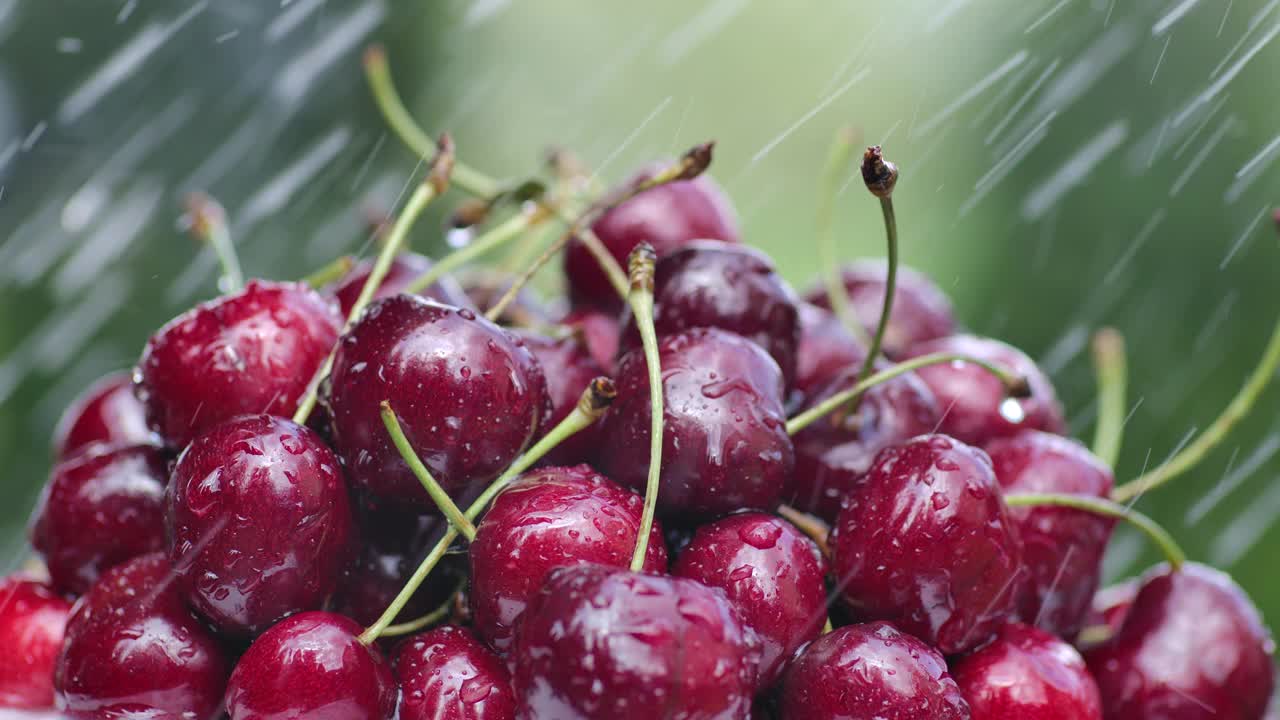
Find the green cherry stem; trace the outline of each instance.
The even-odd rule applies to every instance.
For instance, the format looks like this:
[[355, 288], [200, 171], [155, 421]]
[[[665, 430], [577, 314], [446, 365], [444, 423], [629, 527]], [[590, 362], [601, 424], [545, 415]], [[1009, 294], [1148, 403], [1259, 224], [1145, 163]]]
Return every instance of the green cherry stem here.
[[837, 245], [833, 228], [835, 199], [840, 182], [851, 155], [855, 136], [852, 128], [842, 128], [837, 134], [829, 152], [820, 187], [816, 219], [818, 239], [823, 268], [823, 277], [828, 300], [833, 312], [853, 335], [865, 347], [871, 345], [871, 338], [853, 311], [847, 290], [840, 276]]
[[388, 401], [384, 400], [380, 405], [380, 413], [382, 421], [398, 452], [451, 525], [455, 528], [470, 542], [474, 540], [476, 531], [474, 525], [465, 516], [445, 490], [441, 487], [421, 460], [405, 435], [396, 415]]
[[878, 324], [860, 373], [860, 378], [865, 379], [871, 374], [880, 352], [887, 327], [891, 316], [896, 290], [896, 280], [898, 265], [898, 231], [892, 193], [898, 179], [898, 169], [894, 164], [884, 159], [881, 147], [877, 145], [866, 149], [860, 171], [869, 191], [880, 199], [886, 232], [887, 246], [887, 270], [884, 299]]
[[443, 603], [428, 613], [416, 619], [397, 624], [389, 625], [381, 632], [380, 637], [394, 637], [412, 634], [416, 632], [441, 621], [449, 615], [458, 595], [463, 591], [465, 583], [460, 583]]
[[202, 192], [192, 192], [187, 197], [188, 217], [191, 231], [198, 239], [207, 244], [214, 250], [223, 271], [223, 281], [220, 289], [226, 292], [237, 292], [244, 287], [244, 279], [237, 253], [228, 228], [224, 209], [214, 198]]
[[1072, 508], [1127, 521], [1145, 533], [1160, 549], [1171, 566], [1176, 570], [1187, 560], [1185, 554], [1170, 534], [1156, 522], [1147, 516], [1117, 502], [1096, 496], [1048, 493], [1017, 493], [1004, 496], [1006, 504], [1011, 507], [1054, 506]]
[[1092, 353], [1098, 392], [1098, 416], [1092, 450], [1108, 467], [1114, 468], [1121, 448], [1127, 411], [1127, 362], [1124, 338], [1115, 328], [1102, 328], [1093, 336]]
[[430, 268], [407, 285], [404, 292], [410, 294], [417, 294], [429, 287], [446, 274], [515, 238], [529, 228], [541, 222], [547, 216], [540, 206], [534, 206], [533, 210], [522, 211], [495, 227], [480, 235], [472, 242], [439, 260]]
[[301, 282], [317, 290], [321, 289], [339, 280], [348, 274], [355, 267], [355, 260], [350, 256], [345, 255], [338, 258], [301, 279]]
[[641, 337], [648, 372], [651, 422], [650, 455], [644, 502], [636, 543], [630, 566], [633, 572], [641, 571], [644, 565], [655, 514], [661, 470], [664, 422], [663, 384], [653, 314], [653, 289], [656, 254], [652, 246], [642, 242], [629, 255], [629, 270], [631, 289], [627, 299]]

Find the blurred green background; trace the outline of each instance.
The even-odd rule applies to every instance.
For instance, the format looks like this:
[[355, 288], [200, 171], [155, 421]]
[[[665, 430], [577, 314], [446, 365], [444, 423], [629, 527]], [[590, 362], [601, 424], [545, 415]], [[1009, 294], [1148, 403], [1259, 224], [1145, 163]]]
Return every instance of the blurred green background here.
[[[149, 331], [215, 290], [213, 260], [182, 235], [177, 225], [184, 193], [205, 188], [227, 206], [246, 268], [269, 277], [299, 277], [341, 252], [367, 249], [364, 209], [393, 207], [417, 160], [386, 133], [363, 84], [358, 53], [370, 41], [384, 42], [409, 104], [428, 130], [450, 129], [466, 162], [515, 179], [537, 172], [549, 144], [571, 147], [606, 181], [707, 138], [719, 141], [713, 172], [733, 197], [750, 241], [772, 253], [791, 282], [807, 287], [818, 268], [813, 229], [816, 179], [835, 129], [850, 124], [903, 168], [897, 199], [906, 261], [932, 275], [952, 296], [966, 325], [1023, 347], [1053, 375], [1078, 437], [1090, 438], [1095, 406], [1086, 342], [1094, 327], [1114, 324], [1129, 338], [1134, 409], [1117, 475], [1127, 479], [1168, 454], [1219, 413], [1255, 361], [1279, 312], [1280, 250], [1268, 211], [1280, 203], [1279, 2], [1256, 0], [906, 0], [896, 3], [734, 0], [646, 3], [342, 0], [218, 0], [198, 3], [125, 0], [0, 0], [0, 457], [5, 462], [0, 528], [10, 567], [21, 561], [23, 524], [48, 468], [49, 433], [62, 407], [93, 377], [134, 362]], [[1280, 542], [1280, 391], [1270, 390], [1254, 414], [1195, 473], [1138, 505], [1165, 523], [1195, 556], [1232, 571], [1274, 623], [1280, 621], [1280, 585], [1270, 555]], [[882, 234], [876, 203], [856, 184], [839, 196], [839, 235], [847, 257], [881, 253]], [[1107, 562], [1112, 578], [1155, 561], [1152, 549], [1122, 530]], [[420, 250], [440, 251], [440, 209], [412, 240]]]

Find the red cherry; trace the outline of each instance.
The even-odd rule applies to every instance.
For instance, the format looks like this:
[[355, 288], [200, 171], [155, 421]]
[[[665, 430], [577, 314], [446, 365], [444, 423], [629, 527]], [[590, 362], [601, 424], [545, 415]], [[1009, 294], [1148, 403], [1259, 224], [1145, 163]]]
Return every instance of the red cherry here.
[[836, 316], [830, 311], [806, 302], [802, 302], [797, 305], [800, 331], [796, 352], [796, 377], [794, 385], [801, 402], [812, 399], [813, 395], [830, 381], [835, 374], [850, 368], [860, 368], [865, 359], [866, 349], [857, 339], [853, 337]]
[[1076, 641], [1078, 646], [1085, 651], [1108, 640], [1117, 633], [1127, 617], [1139, 589], [1138, 579], [1130, 578], [1114, 585], [1106, 587], [1098, 591], [1093, 598], [1084, 623], [1084, 628], [1096, 628], [1100, 633], [1092, 638], [1082, 634]]
[[[399, 294], [413, 281], [432, 267], [431, 259], [417, 253], [405, 252], [395, 258], [382, 282], [375, 291], [372, 299], [377, 300]], [[347, 275], [328, 291], [338, 301], [342, 317], [348, 317], [372, 270], [374, 263], [370, 260], [364, 260], [357, 264]], [[442, 303], [466, 307], [471, 305], [460, 284], [451, 277], [446, 276], [437, 281], [420, 295]]]
[[1097, 685], [1080, 655], [1074, 648], [1051, 634], [1020, 623], [1009, 623], [1002, 628], [994, 641], [954, 664], [950, 673], [961, 690], [975, 720], [1102, 720], [1103, 716]]
[[560, 324], [581, 333], [583, 341], [591, 355], [599, 365], [607, 370], [611, 370], [617, 358], [620, 328], [620, 323], [617, 313], [585, 307], [580, 307], [571, 310], [560, 320]]
[[[543, 371], [552, 408], [551, 416], [540, 425], [543, 432], [551, 430], [567, 417], [577, 406], [583, 392], [594, 378], [608, 374], [591, 355], [578, 336], [570, 334], [555, 338], [530, 332], [519, 332], [518, 335], [533, 354]], [[598, 442], [598, 424], [592, 424], [559, 444], [541, 460], [543, 465], [562, 465], [580, 463], [590, 458]]]
[[[897, 272], [894, 303], [882, 346], [884, 353], [891, 358], [900, 359], [914, 345], [952, 335], [956, 325], [950, 300], [927, 276], [915, 270], [900, 265]], [[874, 333], [879, 322], [885, 295], [887, 264], [884, 260], [867, 260], [848, 265], [840, 272], [852, 309], [869, 334]], [[825, 286], [817, 286], [805, 295], [805, 300], [825, 309], [831, 309]]]
[[54, 430], [54, 454], [59, 459], [63, 459], [92, 444], [128, 445], [154, 443], [159, 441], [147, 425], [144, 407], [135, 395], [131, 375], [125, 372], [116, 372], [101, 378], [91, 385], [65, 409]]
[[400, 720], [515, 720], [515, 700], [511, 684], [511, 674], [501, 659], [477, 640], [467, 629], [447, 624], [407, 639], [397, 651], [395, 666], [401, 692], [398, 716]]
[[54, 690], [53, 683], [55, 662], [63, 642], [64, 632], [72, 604], [56, 594], [52, 588], [40, 582], [18, 575], [11, 575], [0, 580], [0, 646], [5, 650], [0, 656], [0, 708], [37, 709], [53, 708]]

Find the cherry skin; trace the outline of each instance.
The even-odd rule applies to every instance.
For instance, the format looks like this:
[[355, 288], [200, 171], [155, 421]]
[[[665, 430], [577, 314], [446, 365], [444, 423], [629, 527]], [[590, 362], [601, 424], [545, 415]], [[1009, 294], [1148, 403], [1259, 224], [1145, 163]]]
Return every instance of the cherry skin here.
[[1076, 641], [1077, 646], [1083, 651], [1110, 640], [1122, 627], [1139, 589], [1139, 581], [1133, 577], [1113, 585], [1106, 587], [1098, 591], [1093, 598], [1082, 631]]
[[427, 493], [398, 453], [380, 417], [380, 403], [389, 400], [412, 447], [437, 480], [449, 493], [460, 496], [493, 479], [531, 443], [551, 410], [544, 376], [535, 358], [523, 342], [474, 312], [399, 294], [372, 304], [354, 328], [341, 339], [335, 357], [328, 396], [335, 443], [353, 485], [384, 499], [423, 508], [434, 508]]
[[45, 560], [53, 584], [65, 592], [77, 595], [86, 592], [105, 569], [140, 555], [165, 549], [163, 492], [168, 478], [166, 461], [155, 445], [137, 445], [114, 448], [99, 444], [55, 465], [33, 513], [31, 524], [31, 543]]
[[969, 706], [973, 720], [1102, 720], [1103, 714], [1097, 685], [1076, 649], [1051, 634], [1021, 623], [1009, 623], [1002, 628], [994, 641], [952, 665], [951, 673]]
[[514, 685], [519, 717], [565, 720], [648, 720], [661, 708], [664, 717], [698, 720], [747, 717], [756, 685], [758, 653], [753, 636], [740, 625], [724, 593], [692, 580], [641, 574], [602, 565], [577, 565], [556, 570], [530, 604], [516, 632]]
[[783, 680], [779, 704], [781, 720], [970, 720], [968, 708], [940, 653], [919, 640], [883, 621], [842, 627], [822, 636], [805, 648], [791, 664]]
[[378, 650], [361, 644], [357, 638], [363, 629], [350, 618], [332, 613], [313, 611], [295, 615], [273, 626], [256, 639], [236, 664], [227, 685], [225, 704], [230, 720], [271, 720], [287, 718], [305, 718], [309, 720], [385, 720], [393, 716], [396, 700], [395, 683], [387, 662]]
[[[775, 361], [756, 344], [737, 335], [713, 328], [701, 328], [661, 338], [658, 347], [665, 405], [663, 455], [658, 507], [667, 515], [702, 516], [721, 514], [744, 508], [771, 509], [778, 503], [794, 464], [794, 449], [785, 429], [782, 376]], [[627, 486], [642, 490], [646, 483], [650, 444], [650, 405], [647, 365], [639, 348], [622, 356], [616, 373], [617, 397], [601, 421], [597, 465], [606, 475]]]
[[0, 657], [0, 708], [47, 709], [54, 706], [54, 690], [53, 683], [55, 663], [63, 642], [64, 632], [72, 604], [60, 596], [48, 585], [20, 575], [11, 575], [0, 580], [0, 646], [6, 650]]
[[170, 555], [183, 593], [193, 609], [224, 634], [246, 636], [257, 634], [288, 614], [320, 607], [337, 586], [342, 571], [351, 554], [352, 518], [348, 495], [337, 458], [313, 431], [283, 418], [259, 415], [235, 418], [198, 437], [178, 459], [167, 494], [167, 521], [171, 539]]
[[[543, 371], [552, 407], [551, 416], [541, 425], [544, 432], [554, 428], [576, 408], [583, 392], [594, 378], [608, 374], [592, 356], [576, 332], [556, 338], [530, 332], [519, 332], [519, 336], [537, 360]], [[561, 465], [582, 462], [590, 458], [598, 441], [598, 424], [593, 424], [563, 441], [541, 460], [543, 465]]]
[[724, 590], [743, 623], [755, 632], [761, 643], [760, 686], [771, 685], [800, 646], [818, 637], [826, 617], [825, 562], [815, 544], [785, 520], [763, 513], [747, 512], [732, 515], [699, 528], [691, 541], [680, 554], [672, 570], [673, 575], [698, 581], [708, 586]]
[[[390, 297], [400, 293], [413, 281], [432, 267], [431, 259], [417, 253], [405, 252], [394, 258], [387, 274], [374, 293], [372, 300]], [[348, 274], [328, 290], [338, 301], [342, 317], [347, 318], [372, 270], [374, 263], [369, 259], [358, 263]], [[469, 307], [470, 303], [466, 294], [456, 280], [446, 275], [420, 294], [425, 297], [447, 304]]]
[[399, 648], [396, 654], [395, 667], [401, 690], [398, 718], [402, 720], [515, 720], [515, 703], [510, 672], [503, 661], [474, 637], [466, 628], [454, 625], [445, 625], [409, 638]]
[[[950, 300], [927, 276], [911, 268], [898, 266], [894, 303], [882, 346], [887, 357], [898, 359], [914, 345], [948, 336], [955, 332], [956, 324]], [[882, 313], [888, 264], [882, 260], [868, 260], [850, 264], [842, 270], [841, 275], [853, 312], [870, 335], [874, 333]], [[805, 294], [805, 300], [826, 309], [831, 309], [825, 286], [819, 285]]]
[[602, 368], [611, 371], [618, 355], [620, 324], [617, 313], [586, 307], [573, 308], [561, 318], [560, 324], [581, 333], [583, 342], [591, 355]]
[[64, 410], [54, 430], [54, 454], [61, 460], [92, 444], [131, 445], [158, 442], [147, 424], [145, 409], [135, 395], [131, 375], [125, 372], [110, 373], [92, 384]]
[[109, 570], [75, 606], [66, 627], [66, 638], [57, 662], [55, 677], [58, 706], [67, 717], [84, 719], [140, 717], [174, 720], [211, 720], [218, 715], [230, 665], [217, 638], [189, 612], [172, 580], [172, 570], [163, 552], [141, 556]]
[[832, 312], [807, 302], [802, 302], [797, 305], [800, 331], [796, 352], [796, 374], [794, 386], [801, 403], [812, 398], [815, 393], [828, 383], [835, 374], [850, 368], [859, 368], [866, 358], [866, 348], [849, 332]]
[[1015, 608], [1023, 551], [986, 453], [944, 435], [925, 435], [880, 452], [870, 470], [848, 496], [834, 526], [830, 541], [834, 579], [846, 602], [860, 617], [890, 621], [948, 655], [968, 651], [989, 641]]
[[[478, 525], [476, 536], [470, 547], [471, 581], [470, 601], [476, 633], [493, 648], [504, 653], [510, 649], [517, 620], [553, 570], [567, 565], [594, 563], [625, 568], [631, 560], [640, 523], [643, 501], [639, 495], [612, 482], [585, 464], [574, 467], [549, 467], [527, 473], [498, 497]], [[655, 522], [649, 538], [644, 570], [662, 574], [668, 567], [661, 526]]]
[[1086, 651], [1085, 657], [1099, 687], [1106, 719], [1166, 717], [1170, 720], [1256, 720], [1264, 715], [1274, 687], [1274, 644], [1254, 604], [1226, 574], [1196, 563], [1186, 563], [1177, 573], [1162, 565], [1145, 576], [1119, 631], [1111, 640]]
[[[1021, 620], [1064, 638], [1074, 638], [1083, 625], [1100, 580], [1102, 557], [1115, 524], [1114, 519], [1079, 510], [1050, 506], [1010, 508], [1010, 515], [1024, 544], [1023, 565], [1027, 576], [1022, 586], [1019, 613]], [[998, 438], [986, 446], [999, 482], [1007, 493], [1059, 493], [1108, 498], [1115, 481], [1111, 470], [1080, 443], [1063, 437], [1029, 429], [1008, 438]]]
[[170, 321], [149, 339], [135, 374], [136, 387], [151, 426], [171, 448], [181, 449], [202, 432], [234, 416], [253, 412], [285, 416], [293, 415], [312, 378], [324, 362], [338, 336], [342, 320], [333, 304], [302, 284], [254, 281], [238, 292], [204, 303]]
[[912, 357], [941, 352], [965, 354], [998, 365], [1027, 379], [1032, 392], [1030, 397], [1019, 399], [1009, 398], [1002, 382], [980, 366], [964, 362], [929, 365], [916, 371], [933, 392], [944, 415], [939, 431], [971, 444], [983, 445], [996, 438], [1009, 436], [1025, 429], [1040, 430], [1060, 434], [1066, 429], [1063, 412], [1050, 381], [1031, 359], [1019, 350], [1000, 341], [969, 335], [956, 335], [912, 347], [906, 356]]

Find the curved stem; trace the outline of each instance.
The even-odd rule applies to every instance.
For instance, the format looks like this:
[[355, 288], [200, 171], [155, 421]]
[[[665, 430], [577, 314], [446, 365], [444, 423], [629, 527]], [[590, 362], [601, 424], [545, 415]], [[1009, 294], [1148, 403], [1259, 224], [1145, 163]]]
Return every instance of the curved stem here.
[[244, 287], [244, 278], [235, 247], [228, 228], [224, 209], [215, 199], [203, 193], [193, 192], [188, 197], [187, 201], [191, 230], [194, 235], [213, 249], [222, 268], [223, 278], [220, 289], [224, 292], [237, 292]]
[[1018, 493], [1004, 496], [1005, 502], [1009, 507], [1052, 506], [1065, 507], [1082, 510], [1096, 514], [1125, 520], [1145, 533], [1160, 549], [1172, 567], [1176, 570], [1187, 560], [1185, 554], [1168, 532], [1152, 519], [1117, 502], [1094, 496], [1045, 493]]
[[479, 236], [472, 242], [435, 262], [430, 268], [407, 285], [403, 291], [408, 294], [417, 294], [429, 287], [446, 274], [514, 238], [528, 228], [540, 222], [546, 216], [540, 209], [518, 213], [499, 225]]
[[634, 572], [642, 571], [644, 564], [655, 513], [660, 481], [664, 425], [664, 407], [662, 377], [653, 314], [653, 277], [656, 255], [651, 245], [643, 242], [633, 250], [629, 259], [631, 286], [628, 302], [641, 337], [648, 373], [651, 422], [650, 454], [645, 496], [639, 528], [630, 568]]
[[457, 587], [443, 603], [430, 612], [416, 619], [402, 623], [390, 625], [383, 629], [378, 637], [393, 637], [411, 634], [439, 622], [449, 615], [456, 597], [463, 589], [464, 583], [460, 583]]
[[823, 276], [828, 302], [833, 312], [856, 339], [865, 347], [871, 345], [871, 338], [852, 309], [848, 293], [840, 274], [837, 248], [833, 226], [835, 196], [851, 155], [854, 142], [854, 131], [850, 128], [843, 128], [837, 134], [830, 149], [819, 193], [816, 224], [823, 269]]
[[777, 514], [792, 524], [815, 543], [824, 556], [830, 557], [830, 550], [828, 542], [830, 527], [821, 519], [813, 515], [806, 513], [786, 504], [780, 504], [776, 510]]
[[464, 515], [444, 489], [439, 484], [419, 457], [404, 433], [396, 415], [387, 400], [380, 403], [380, 413], [382, 421], [398, 452], [451, 525], [457, 529], [469, 542], [474, 540], [476, 532], [474, 525]]
[[319, 290], [345, 277], [355, 267], [355, 260], [350, 256], [345, 255], [338, 258], [301, 279], [301, 282], [308, 285], [314, 289]]
[[882, 346], [883, 340], [891, 315], [896, 293], [896, 280], [898, 265], [898, 230], [892, 196], [892, 192], [898, 178], [898, 171], [895, 165], [885, 160], [880, 146], [872, 146], [864, 153], [861, 171], [868, 190], [880, 199], [886, 232], [887, 246], [887, 270], [884, 299], [878, 325], [860, 372], [860, 378], [865, 379], [872, 371]]
[[1099, 409], [1093, 444], [1093, 451], [1108, 467], [1115, 468], [1122, 442], [1127, 409], [1127, 362], [1123, 335], [1113, 328], [1103, 328], [1094, 335], [1092, 346], [1094, 367], [1098, 389], [1098, 403]]

